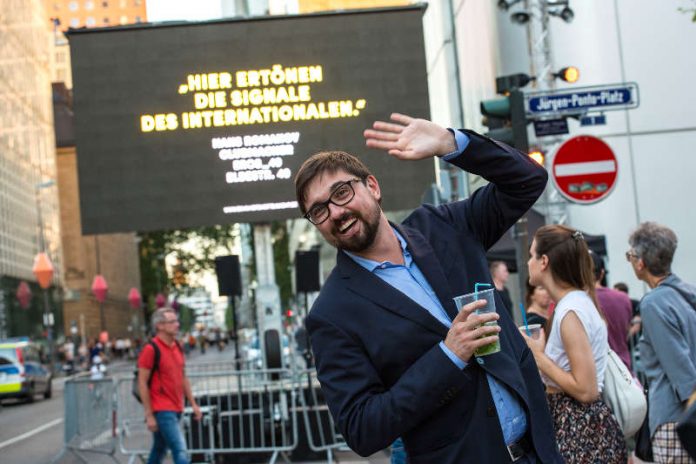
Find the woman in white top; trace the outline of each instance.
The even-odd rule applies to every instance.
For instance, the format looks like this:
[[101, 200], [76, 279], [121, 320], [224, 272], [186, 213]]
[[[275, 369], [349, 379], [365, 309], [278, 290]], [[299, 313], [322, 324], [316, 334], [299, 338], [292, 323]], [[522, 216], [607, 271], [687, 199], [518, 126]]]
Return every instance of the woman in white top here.
[[592, 262], [586, 242], [579, 231], [560, 225], [548, 225], [538, 229], [531, 246], [528, 264], [530, 285], [542, 285], [557, 303], [549, 324], [548, 343], [543, 333], [537, 340], [523, 335], [534, 356], [547, 389], [547, 396], [556, 431], [556, 436], [560, 451], [567, 463], [627, 463], [627, 454], [625, 441], [618, 423], [601, 397], [608, 345], [606, 325], [596, 303]]

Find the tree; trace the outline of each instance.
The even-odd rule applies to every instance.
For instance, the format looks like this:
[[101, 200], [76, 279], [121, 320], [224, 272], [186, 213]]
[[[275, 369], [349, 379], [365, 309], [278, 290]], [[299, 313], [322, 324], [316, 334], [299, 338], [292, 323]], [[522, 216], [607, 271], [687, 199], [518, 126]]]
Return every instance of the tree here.
[[692, 22], [696, 22], [696, 0], [691, 0], [691, 2], [695, 6], [685, 8], [683, 7], [679, 7], [678, 10], [682, 13], [687, 13], [692, 15]]
[[291, 274], [290, 269], [289, 240], [286, 223], [285, 221], [274, 221], [272, 225], [271, 231], [273, 239], [273, 247], [275, 274], [276, 282], [279, 288], [281, 303], [281, 308], [287, 308], [290, 303], [293, 294]]
[[[214, 269], [214, 257], [220, 254], [219, 249], [223, 248], [228, 254], [232, 252], [232, 248], [237, 237], [235, 226], [231, 224], [180, 230], [160, 231], [141, 233], [139, 237], [141, 281], [143, 300], [150, 302], [157, 293], [168, 293], [175, 289], [182, 293], [190, 283], [189, 275]], [[173, 253], [177, 256], [177, 264], [173, 270], [173, 276], [168, 275], [165, 264], [165, 257]], [[185, 248], [181, 245], [195, 240], [195, 249]]]

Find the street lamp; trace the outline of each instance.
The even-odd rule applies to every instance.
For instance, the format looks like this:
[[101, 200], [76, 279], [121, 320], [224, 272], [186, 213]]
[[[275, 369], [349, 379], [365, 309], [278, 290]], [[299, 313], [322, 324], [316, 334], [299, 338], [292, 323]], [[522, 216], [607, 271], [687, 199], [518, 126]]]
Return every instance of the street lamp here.
[[50, 286], [54, 271], [53, 266], [47, 254], [42, 251], [36, 255], [32, 270], [40, 286], [44, 291], [44, 324], [47, 330], [47, 336], [49, 355], [49, 369], [53, 373], [53, 340], [52, 327], [54, 322], [52, 313], [50, 309], [48, 294], [48, 289]]
[[100, 315], [100, 320], [101, 332], [106, 330], [105, 324], [104, 311], [103, 305], [106, 299], [107, 294], [108, 290], [108, 285], [105, 279], [102, 275], [98, 274], [94, 277], [92, 285], [92, 291], [95, 297], [99, 303]]
[[[140, 293], [137, 288], [134, 287], [129, 290], [128, 296], [128, 301], [131, 307], [136, 313], [134, 321], [135, 321], [135, 325], [136, 331], [140, 327], [138, 318], [140, 314], [140, 309], [142, 309], [142, 298]], [[144, 319], [144, 313], [143, 316]]]
[[[574, 17], [574, 12], [569, 5], [569, 0], [557, 0], [553, 1], [549, 0], [541, 0], [542, 5], [542, 9], [552, 16], [558, 17], [567, 23], [573, 22]], [[521, 10], [513, 13], [509, 16], [512, 22], [518, 24], [525, 24], [530, 21], [533, 14], [531, 10]], [[506, 1], [502, 0], [498, 2], [498, 7], [503, 11], [507, 11], [509, 7], [519, 2], [517, 1]]]
[[46, 328], [49, 354], [49, 368], [53, 373], [53, 334], [52, 327], [54, 323], [53, 315], [51, 311], [49, 303], [48, 292], [54, 272], [54, 268], [46, 251], [46, 243], [42, 213], [41, 204], [39, 194], [41, 189], [47, 188], [55, 185], [55, 180], [49, 180], [35, 184], [35, 197], [36, 201], [39, 231], [39, 252], [35, 257], [33, 268], [33, 272], [40, 286], [44, 291], [44, 324]]
[[17, 288], [16, 295], [18, 301], [22, 309], [28, 309], [30, 305], [32, 295], [31, 290], [29, 286], [26, 281], [21, 281]]

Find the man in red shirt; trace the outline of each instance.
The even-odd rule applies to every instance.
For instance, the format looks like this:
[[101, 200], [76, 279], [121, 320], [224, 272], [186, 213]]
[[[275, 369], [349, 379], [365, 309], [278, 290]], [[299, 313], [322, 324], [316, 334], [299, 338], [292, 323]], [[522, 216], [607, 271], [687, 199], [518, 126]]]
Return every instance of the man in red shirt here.
[[[193, 396], [189, 382], [184, 372], [184, 357], [176, 338], [179, 328], [177, 313], [171, 308], [165, 307], [157, 310], [152, 317], [152, 325], [156, 330], [156, 336], [152, 339], [159, 349], [159, 363], [154, 372], [155, 350], [151, 344], [147, 344], [143, 349], [138, 361], [138, 383], [148, 429], [153, 432], [154, 442], [147, 464], [160, 464], [165, 456], [168, 447], [171, 451], [175, 464], [186, 464], [190, 462], [184, 438], [179, 425], [179, 420], [184, 407], [184, 395], [187, 398], [193, 409], [195, 420], [201, 420], [201, 411]], [[152, 372], [152, 377], [148, 384]]]

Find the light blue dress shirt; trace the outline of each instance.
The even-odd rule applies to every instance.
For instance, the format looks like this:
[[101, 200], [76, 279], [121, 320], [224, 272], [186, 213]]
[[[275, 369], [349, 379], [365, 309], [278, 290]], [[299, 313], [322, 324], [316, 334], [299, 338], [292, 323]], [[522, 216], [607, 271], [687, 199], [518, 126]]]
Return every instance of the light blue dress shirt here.
[[[434, 291], [416, 264], [407, 248], [407, 243], [397, 230], [393, 229], [401, 245], [404, 261], [403, 265], [394, 264], [387, 261], [379, 262], [360, 257], [350, 252], [346, 252], [355, 262], [407, 296], [421, 306], [442, 323], [449, 328], [452, 323]], [[491, 393], [496, 407], [506, 445], [520, 440], [527, 430], [527, 422], [525, 413], [521, 405], [512, 392], [490, 375], [486, 374]], [[468, 136], [462, 132], [454, 130], [457, 146], [457, 151], [447, 155], [442, 159], [449, 160], [461, 154], [469, 141]], [[443, 351], [459, 368], [463, 369], [468, 365], [449, 349], [442, 340], [439, 345]]]

